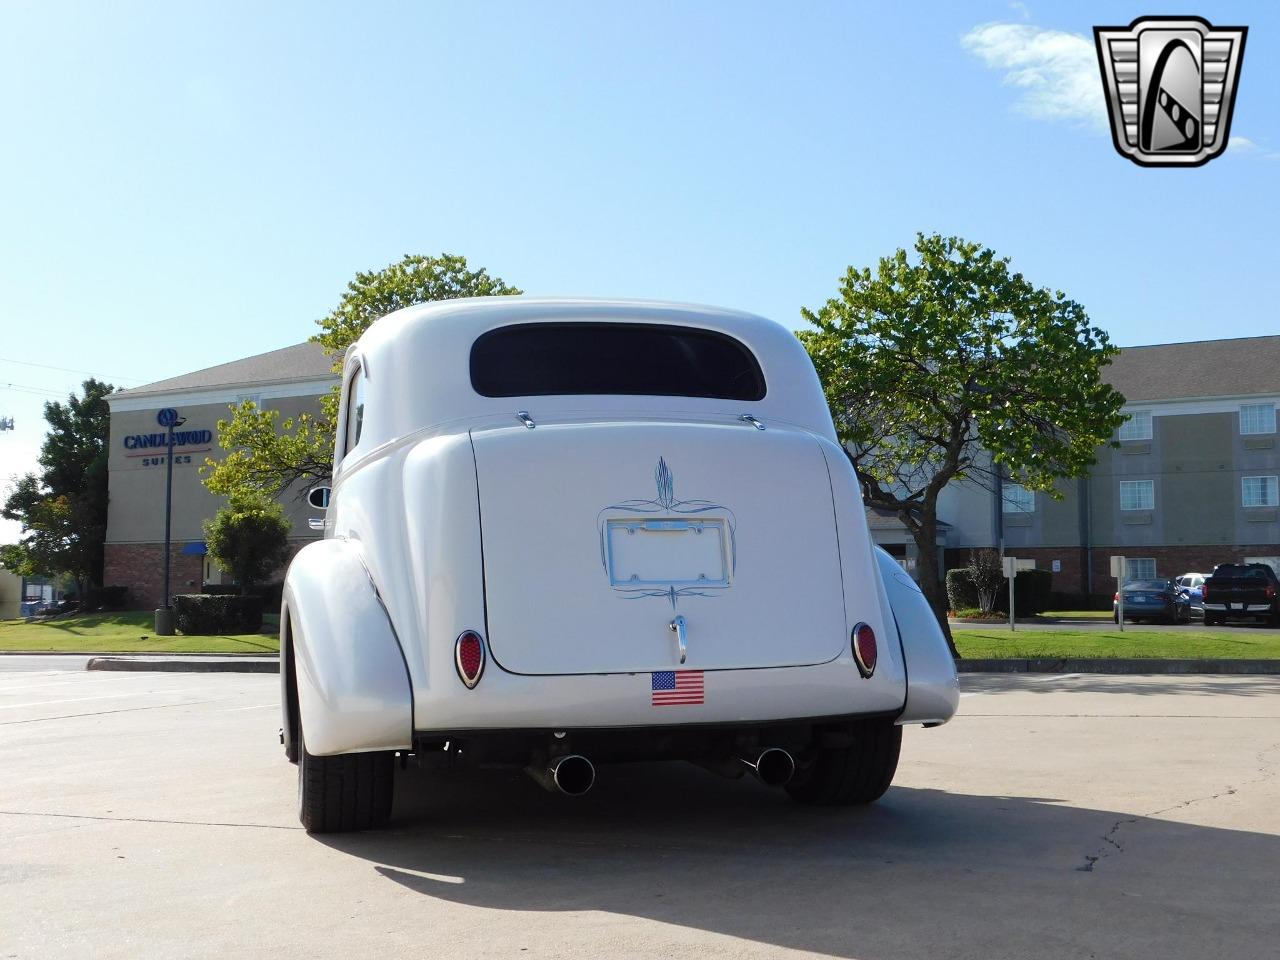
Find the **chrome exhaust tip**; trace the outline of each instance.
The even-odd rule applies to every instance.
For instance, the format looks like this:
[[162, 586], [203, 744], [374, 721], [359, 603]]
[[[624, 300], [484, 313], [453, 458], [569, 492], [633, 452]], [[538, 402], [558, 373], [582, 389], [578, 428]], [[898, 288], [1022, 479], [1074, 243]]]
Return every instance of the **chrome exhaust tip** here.
[[753, 757], [743, 757], [739, 760], [765, 785], [775, 787], [784, 785], [791, 779], [795, 771], [794, 759], [789, 752], [780, 748], [773, 747], [765, 749]]
[[595, 767], [585, 756], [570, 754], [553, 759], [548, 766], [542, 769], [531, 766], [524, 769], [537, 782], [547, 790], [571, 796], [580, 796], [586, 794], [595, 783]]

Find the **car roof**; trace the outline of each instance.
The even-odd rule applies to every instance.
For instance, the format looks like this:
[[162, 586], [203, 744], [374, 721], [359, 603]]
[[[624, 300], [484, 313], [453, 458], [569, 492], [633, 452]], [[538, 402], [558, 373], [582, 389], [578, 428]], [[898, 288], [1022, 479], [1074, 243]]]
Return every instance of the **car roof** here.
[[[780, 323], [741, 310], [665, 301], [571, 297], [532, 297], [524, 295], [447, 300], [405, 308], [375, 321], [349, 350], [344, 363], [344, 382], [358, 362], [366, 370], [369, 401], [363, 428], [379, 444], [434, 423], [513, 415], [512, 411], [526, 407], [533, 416], [603, 411], [614, 412], [663, 413], [678, 409], [684, 413], [753, 414], [766, 424], [769, 419], [791, 423], [827, 439], [836, 440], [831, 415], [810, 358], [794, 333]], [[613, 396], [540, 396], [521, 403], [518, 398], [488, 398], [474, 391], [470, 377], [470, 351], [477, 338], [490, 330], [518, 323], [620, 322], [693, 327], [722, 333], [742, 343], [755, 355], [765, 377], [766, 393], [759, 401], [733, 401], [684, 397]]]

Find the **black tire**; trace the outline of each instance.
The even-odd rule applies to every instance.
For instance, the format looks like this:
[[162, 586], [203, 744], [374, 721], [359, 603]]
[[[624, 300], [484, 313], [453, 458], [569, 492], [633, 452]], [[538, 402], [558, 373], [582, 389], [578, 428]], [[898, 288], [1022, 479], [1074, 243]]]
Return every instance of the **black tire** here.
[[859, 721], [852, 726], [853, 742], [850, 746], [820, 748], [805, 762], [798, 764], [795, 776], [784, 788], [792, 799], [803, 804], [830, 806], [868, 804], [880, 798], [891, 784], [899, 758], [902, 730], [890, 721]]
[[395, 755], [389, 752], [350, 753], [331, 756], [313, 756], [306, 750], [305, 741], [300, 734], [298, 771], [299, 781], [298, 800], [299, 818], [308, 833], [352, 832], [382, 827], [389, 821], [392, 807]]
[[290, 763], [298, 764], [300, 757], [300, 730], [296, 675], [293, 663], [293, 657], [291, 649], [282, 668], [287, 670], [287, 681], [285, 692], [286, 715], [288, 727], [283, 731], [286, 757]]
[[1204, 616], [1204, 624], [1207, 626], [1215, 626], [1220, 625], [1224, 622], [1222, 616], [1218, 614], [1211, 614], [1206, 612]]

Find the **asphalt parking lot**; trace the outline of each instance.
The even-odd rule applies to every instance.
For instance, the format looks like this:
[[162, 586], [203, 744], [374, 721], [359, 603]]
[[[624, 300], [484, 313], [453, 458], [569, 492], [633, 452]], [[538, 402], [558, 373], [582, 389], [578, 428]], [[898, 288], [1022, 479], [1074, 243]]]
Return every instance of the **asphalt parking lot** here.
[[0, 958], [325, 957], [749, 957], [815, 955], [849, 958], [1276, 957], [1280, 923], [1275, 909], [1280, 843], [1280, 677], [968, 676], [958, 720], [936, 731], [908, 730], [897, 783], [879, 805], [863, 810], [806, 810], [749, 781], [724, 781], [691, 766], [602, 767], [598, 789], [576, 801], [547, 794], [520, 774], [484, 773], [433, 779], [416, 770], [398, 782], [396, 822], [386, 832], [325, 840], [306, 837], [293, 816], [295, 779], [276, 742], [275, 676], [81, 672], [65, 661], [25, 661], [25, 671], [0, 662]]

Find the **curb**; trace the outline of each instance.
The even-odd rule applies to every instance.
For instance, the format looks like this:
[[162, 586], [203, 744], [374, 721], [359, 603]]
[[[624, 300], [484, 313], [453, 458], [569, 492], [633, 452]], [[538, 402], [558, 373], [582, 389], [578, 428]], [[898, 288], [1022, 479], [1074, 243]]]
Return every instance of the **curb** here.
[[997, 659], [963, 659], [955, 661], [958, 673], [1022, 673], [1055, 674], [1077, 673], [1147, 675], [1280, 675], [1280, 659], [1194, 659], [1108, 658], [1072, 659], [1062, 658], [1001, 658]]
[[85, 670], [96, 671], [143, 671], [166, 672], [222, 673], [279, 673], [279, 658], [264, 658], [245, 655], [231, 656], [195, 655], [191, 657], [153, 657], [96, 656], [89, 659]]

